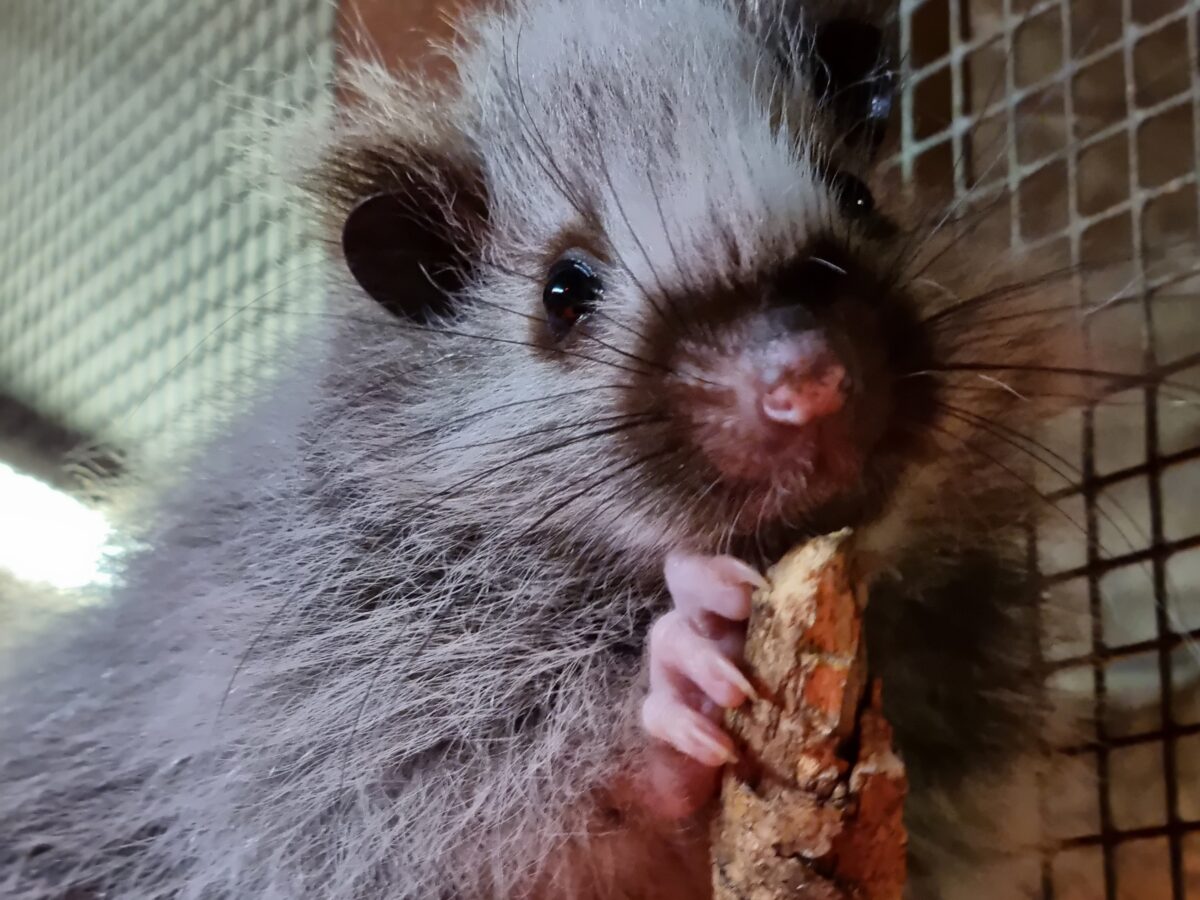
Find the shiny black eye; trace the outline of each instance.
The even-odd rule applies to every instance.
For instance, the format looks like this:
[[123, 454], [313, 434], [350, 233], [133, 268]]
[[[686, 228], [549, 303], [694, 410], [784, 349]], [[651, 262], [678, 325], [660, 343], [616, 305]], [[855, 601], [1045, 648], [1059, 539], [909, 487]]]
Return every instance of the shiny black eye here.
[[875, 200], [868, 187], [858, 178], [843, 172], [836, 172], [829, 177], [829, 185], [844, 214], [850, 219], [865, 219], [875, 212]]
[[562, 339], [578, 321], [596, 308], [603, 292], [603, 286], [598, 276], [588, 264], [578, 259], [562, 259], [550, 269], [543, 293], [543, 301], [550, 329], [555, 339]]

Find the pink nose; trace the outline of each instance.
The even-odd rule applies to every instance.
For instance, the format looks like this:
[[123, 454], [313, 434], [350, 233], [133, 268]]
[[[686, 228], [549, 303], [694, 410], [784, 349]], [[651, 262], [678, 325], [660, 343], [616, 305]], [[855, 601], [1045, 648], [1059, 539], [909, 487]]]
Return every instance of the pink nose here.
[[823, 354], [809, 365], [790, 368], [762, 393], [760, 405], [763, 415], [772, 422], [795, 427], [801, 427], [838, 412], [845, 404], [848, 377], [845, 367], [830, 353]]

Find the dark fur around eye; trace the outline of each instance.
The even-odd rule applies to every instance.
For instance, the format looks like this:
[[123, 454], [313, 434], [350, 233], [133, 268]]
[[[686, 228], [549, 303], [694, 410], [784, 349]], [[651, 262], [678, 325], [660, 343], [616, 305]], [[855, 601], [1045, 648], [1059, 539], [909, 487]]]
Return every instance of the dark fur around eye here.
[[546, 312], [548, 326], [555, 339], [562, 340], [577, 322], [595, 310], [603, 293], [603, 284], [591, 265], [580, 259], [569, 257], [558, 261], [550, 269], [543, 292], [543, 304]]
[[843, 172], [834, 172], [828, 176], [828, 182], [832, 192], [844, 214], [849, 218], [855, 220], [864, 220], [874, 215], [876, 208], [874, 197], [866, 184], [856, 177]]

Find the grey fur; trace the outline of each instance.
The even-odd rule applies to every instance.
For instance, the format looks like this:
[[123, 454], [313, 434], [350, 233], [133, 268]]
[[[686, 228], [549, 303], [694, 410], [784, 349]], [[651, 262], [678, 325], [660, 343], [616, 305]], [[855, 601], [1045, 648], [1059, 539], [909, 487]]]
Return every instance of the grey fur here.
[[[729, 544], [731, 509], [717, 500], [682, 509], [657, 490], [613, 421], [642, 395], [623, 385], [646, 378], [636, 335], [663, 327], [650, 294], [735, 279], [824, 229], [857, 241], [816, 174], [816, 156], [837, 147], [836, 135], [802, 82], [780, 73], [758, 27], [720, 0], [524, 0], [467, 28], [456, 51], [465, 89], [441, 95], [396, 81], [371, 64], [356, 71], [363, 107], [322, 125], [300, 170], [333, 224], [370, 183], [411, 165], [440, 185], [448, 208], [458, 189], [486, 188], [487, 222], [456, 215], [449, 226], [479, 259], [459, 321], [415, 331], [379, 312], [336, 270], [329, 328], [166, 500], [142, 550], [131, 557], [111, 603], [85, 613], [54, 637], [22, 650], [0, 696], [6, 735], [0, 763], [0, 893], [15, 900], [64, 896], [69, 888], [115, 898], [456, 898], [539, 896], [577, 899], [700, 897], [707, 876], [696, 828], [665, 829], [596, 799], [634, 759], [643, 634], [665, 603], [658, 567], [670, 547], [715, 551]], [[962, 585], [962, 559], [986, 553], [988, 577], [1005, 570], [1020, 504], [1003, 491], [980, 512], [978, 462], [946, 449], [942, 458], [899, 474], [866, 542], [898, 577], [881, 593], [908, 644], [875, 652], [901, 672], [889, 701], [901, 732], [920, 733], [932, 714], [926, 684], [902, 685], [943, 641], [960, 642], [939, 676], [949, 683], [981, 660], [997, 663], [969, 687], [1002, 698], [945, 727], [948, 742], [909, 762], [929, 796], [913, 799], [921, 896], [934, 896], [940, 869], [978, 835], [959, 778], [938, 778], [942, 762], [1007, 759], [1037, 699], [1025, 698], [1029, 604], [992, 597], [985, 612], [1001, 626], [967, 645], [954, 632], [906, 633], [904, 608], [945, 608]], [[598, 226], [611, 250], [604, 341], [576, 341], [566, 355], [525, 347], [541, 306], [537, 277], [565, 230]], [[964, 291], [952, 256], [925, 273]], [[979, 340], [1023, 358], [1020, 337], [992, 334]], [[673, 447], [669, 424], [648, 423], [642, 437]], [[1001, 390], [990, 414], [1014, 420], [1017, 405]], [[368, 171], [355, 162], [373, 148], [389, 165]], [[435, 157], [473, 175], [463, 183], [428, 161]], [[912, 258], [909, 273], [933, 256], [936, 241]], [[841, 164], [865, 173], [867, 160], [844, 157]]]

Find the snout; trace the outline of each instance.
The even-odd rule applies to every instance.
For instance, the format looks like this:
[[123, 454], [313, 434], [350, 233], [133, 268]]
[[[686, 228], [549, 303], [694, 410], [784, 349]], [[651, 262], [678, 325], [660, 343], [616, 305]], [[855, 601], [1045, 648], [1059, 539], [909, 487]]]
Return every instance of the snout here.
[[855, 440], [852, 363], [820, 329], [764, 335], [764, 321], [756, 321], [727, 333], [721, 347], [709, 346], [689, 353], [691, 370], [701, 369], [681, 400], [695, 443], [718, 472], [730, 479], [781, 485], [803, 480], [815, 491], [841, 486], [859, 473], [861, 456]]
[[761, 378], [762, 390], [757, 404], [767, 421], [782, 426], [801, 429], [839, 412], [845, 407], [851, 380], [845, 364], [824, 338], [814, 332], [798, 337], [781, 338], [769, 353], [780, 360]]

